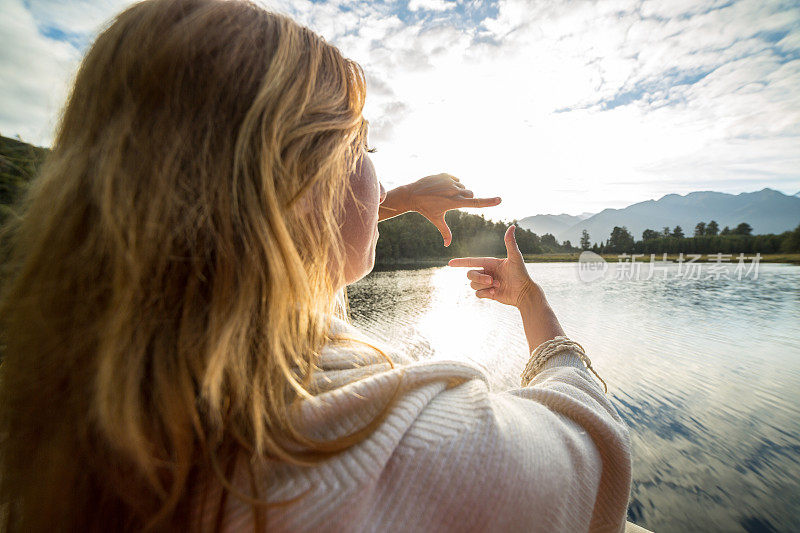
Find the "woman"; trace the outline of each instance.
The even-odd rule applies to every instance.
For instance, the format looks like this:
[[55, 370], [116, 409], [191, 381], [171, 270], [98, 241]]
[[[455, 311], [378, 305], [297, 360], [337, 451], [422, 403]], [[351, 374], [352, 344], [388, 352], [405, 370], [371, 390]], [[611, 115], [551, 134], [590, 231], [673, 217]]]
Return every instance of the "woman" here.
[[479, 370], [454, 362], [400, 364], [399, 357], [382, 352], [343, 320], [341, 291], [372, 268], [378, 219], [416, 208], [435, 222], [449, 241], [442, 214], [452, 207], [493, 205], [498, 199], [476, 199], [453, 178], [441, 174], [384, 194], [365, 153], [364, 80], [360, 68], [309, 30], [248, 3], [205, 0], [149, 0], [127, 9], [100, 35], [84, 59], [62, 117], [51, 154], [25, 200], [21, 217], [11, 229], [0, 309], [4, 347], [0, 395], [0, 490], [7, 530], [397, 530], [619, 530], [623, 525], [630, 481], [630, 457], [626, 427], [582, 362], [582, 349], [567, 341], [541, 290], [527, 275], [511, 229], [506, 235], [507, 259], [454, 259], [453, 265], [478, 267], [467, 274], [477, 295], [519, 307], [533, 355], [520, 389], [490, 394]]

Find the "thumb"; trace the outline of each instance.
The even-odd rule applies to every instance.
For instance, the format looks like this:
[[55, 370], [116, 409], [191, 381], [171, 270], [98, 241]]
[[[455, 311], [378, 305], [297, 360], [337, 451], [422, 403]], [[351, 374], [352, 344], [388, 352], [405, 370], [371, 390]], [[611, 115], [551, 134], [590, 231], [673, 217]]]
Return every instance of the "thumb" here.
[[446, 222], [443, 213], [441, 217], [437, 217], [433, 222], [442, 235], [444, 242], [444, 246], [447, 247], [451, 244], [452, 236], [451, 231]]
[[523, 262], [523, 259], [515, 238], [515, 225], [511, 225], [507, 230], [504, 237], [505, 244], [508, 258], [515, 261], [519, 262]]

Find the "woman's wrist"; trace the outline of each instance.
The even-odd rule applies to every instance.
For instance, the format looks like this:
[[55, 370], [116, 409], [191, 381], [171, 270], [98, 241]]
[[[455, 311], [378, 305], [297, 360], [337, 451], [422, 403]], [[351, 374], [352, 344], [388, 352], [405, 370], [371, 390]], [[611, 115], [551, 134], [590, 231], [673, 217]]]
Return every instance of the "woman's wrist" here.
[[554, 312], [547, 301], [543, 291], [539, 285], [531, 281], [531, 285], [521, 297], [517, 306], [521, 316], [526, 337], [531, 352], [543, 342], [565, 334]]
[[528, 311], [532, 311], [544, 301], [544, 293], [540, 286], [530, 279], [529, 278], [517, 295], [515, 306], [522, 312], [524, 306]]
[[412, 197], [411, 191], [409, 185], [402, 185], [387, 192], [385, 200], [380, 204], [379, 211], [379, 220], [384, 220], [407, 212], [413, 210]]
[[520, 291], [517, 297], [515, 307], [517, 307], [521, 314], [525, 315], [526, 314], [531, 315], [536, 314], [542, 305], [546, 304], [544, 293], [540, 286], [531, 280], [529, 280]]

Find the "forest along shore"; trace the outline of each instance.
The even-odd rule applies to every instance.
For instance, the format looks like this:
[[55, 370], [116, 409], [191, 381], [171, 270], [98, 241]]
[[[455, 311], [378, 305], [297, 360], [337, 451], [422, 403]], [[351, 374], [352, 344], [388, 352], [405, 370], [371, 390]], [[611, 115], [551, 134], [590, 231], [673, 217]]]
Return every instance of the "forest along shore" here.
[[[614, 227], [607, 239], [592, 245], [587, 231], [577, 247], [568, 240], [560, 243], [551, 233], [540, 235], [518, 226], [515, 237], [527, 262], [576, 262], [583, 248], [589, 249], [610, 263], [631, 261], [618, 253], [637, 253], [635, 262], [647, 262], [654, 251], [656, 260], [663, 260], [663, 252], [668, 252], [667, 261], [678, 262], [678, 253], [684, 252], [684, 261], [703, 262], [737, 261], [739, 251], [750, 257], [761, 251], [760, 262], [800, 264], [800, 227], [777, 234], [752, 234], [752, 227], [744, 221], [732, 230], [727, 227], [719, 231], [716, 221], [698, 223], [693, 237], [686, 237], [680, 226], [659, 231], [646, 229], [639, 241], [624, 227]], [[509, 224], [518, 222], [497, 221], [459, 210], [452, 210], [445, 215], [453, 236], [451, 245], [445, 249], [442, 237], [436, 227], [421, 215], [414, 212], [380, 222], [380, 237], [376, 246], [376, 266], [382, 270], [444, 266], [451, 257], [484, 256], [505, 257], [505, 247], [503, 237]], [[14, 214], [17, 201], [27, 188], [48, 154], [48, 149], [34, 146], [19, 140], [0, 136], [0, 225]], [[728, 258], [713, 259], [718, 252], [732, 255]], [[694, 252], [704, 253], [699, 257], [685, 255]]]
[[[377, 261], [374, 269], [380, 271], [391, 270], [416, 269], [446, 266], [449, 260], [448, 258], [408, 258], [389, 261]], [[578, 262], [580, 253], [556, 253], [554, 254], [524, 254], [525, 263], [574, 262]], [[800, 253], [791, 253], [787, 254], [761, 254], [759, 262], [764, 263], [776, 263], [791, 264], [800, 266]], [[695, 255], [701, 256], [693, 262], [708, 263], [717, 263], [716, 254], [688, 254], [684, 254], [683, 261], [687, 262], [695, 257]], [[606, 262], [613, 263], [624, 261], [630, 261], [630, 255], [614, 254], [599, 254]], [[732, 254], [723, 257], [723, 262], [735, 264], [738, 260], [738, 254]], [[679, 254], [667, 254], [666, 261], [678, 263], [680, 259]], [[652, 256], [648, 255], [640, 257], [637, 253], [636, 262], [650, 262]], [[750, 263], [755, 254], [744, 254], [746, 262]], [[663, 254], [655, 254], [655, 261], [664, 261]]]

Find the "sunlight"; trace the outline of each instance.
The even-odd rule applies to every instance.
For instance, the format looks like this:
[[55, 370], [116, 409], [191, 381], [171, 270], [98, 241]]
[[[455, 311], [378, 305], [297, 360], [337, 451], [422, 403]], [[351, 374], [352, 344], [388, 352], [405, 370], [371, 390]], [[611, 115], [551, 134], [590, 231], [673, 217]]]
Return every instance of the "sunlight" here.
[[437, 360], [450, 359], [466, 360], [477, 345], [481, 344], [490, 333], [493, 314], [489, 312], [475, 312], [487, 309], [474, 309], [484, 307], [489, 302], [481, 301], [475, 297], [466, 278], [464, 269], [445, 268], [436, 270], [431, 280], [434, 289], [430, 306], [419, 320], [418, 329], [430, 342], [435, 351], [432, 358]]
[[458, 360], [478, 366], [486, 372], [492, 387], [506, 387], [517, 385], [519, 368], [528, 357], [524, 335], [506, 335], [507, 331], [522, 331], [521, 321], [515, 309], [490, 300], [477, 298], [466, 276], [466, 269], [444, 267], [435, 271], [431, 277], [432, 295], [429, 306], [420, 317], [417, 326], [418, 333], [426, 338], [432, 349], [430, 359], [435, 360]]

